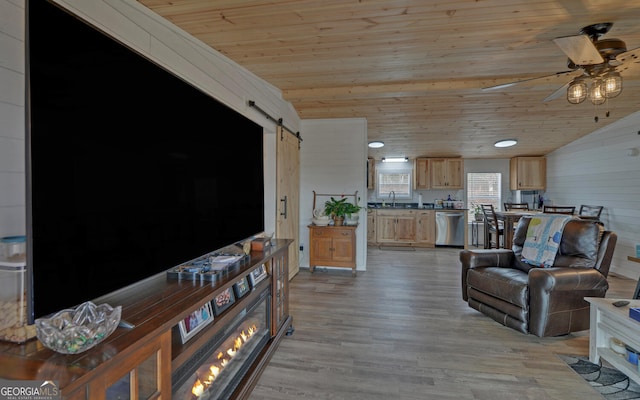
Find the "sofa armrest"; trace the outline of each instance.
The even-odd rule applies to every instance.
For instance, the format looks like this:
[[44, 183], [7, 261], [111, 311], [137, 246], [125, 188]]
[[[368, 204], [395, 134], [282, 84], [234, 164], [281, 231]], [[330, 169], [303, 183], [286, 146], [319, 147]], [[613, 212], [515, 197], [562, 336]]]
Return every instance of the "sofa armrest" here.
[[529, 281], [530, 293], [545, 294], [557, 291], [575, 291], [601, 289], [608, 289], [608, 284], [607, 280], [598, 270], [590, 268], [586, 269], [565, 267], [555, 268], [532, 268], [529, 272]]
[[588, 269], [564, 267], [550, 268], [534, 268], [529, 271], [529, 299], [530, 311], [529, 332], [539, 336], [554, 336], [581, 329], [589, 329], [589, 305], [583, 297], [604, 297], [608, 288], [607, 278], [595, 269]]
[[479, 249], [477, 250], [462, 250], [459, 256], [461, 263], [461, 274], [462, 296], [464, 301], [467, 301], [467, 273], [469, 269], [480, 267], [508, 267], [512, 266], [514, 259], [514, 255], [513, 251], [506, 249], [489, 249], [483, 250]]

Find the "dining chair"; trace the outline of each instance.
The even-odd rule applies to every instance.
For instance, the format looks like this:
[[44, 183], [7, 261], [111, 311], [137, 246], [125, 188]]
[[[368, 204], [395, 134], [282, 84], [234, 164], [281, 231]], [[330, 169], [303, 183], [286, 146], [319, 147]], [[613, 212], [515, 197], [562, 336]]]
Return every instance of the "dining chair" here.
[[583, 205], [581, 205], [578, 214], [581, 218], [587, 217], [590, 219], [599, 219], [603, 209], [603, 206]]
[[575, 212], [575, 206], [543, 206], [543, 213], [565, 214], [569, 215], [573, 215]]
[[493, 205], [489, 204], [480, 204], [484, 215], [486, 228], [484, 231], [488, 233], [488, 237], [484, 237], [484, 249], [491, 249], [494, 243], [492, 239], [495, 237], [495, 248], [500, 248], [500, 238], [502, 237], [504, 241], [504, 231], [502, 222], [497, 219]]
[[516, 210], [523, 210], [527, 211], [529, 210], [528, 203], [503, 203], [504, 205], [505, 211]]

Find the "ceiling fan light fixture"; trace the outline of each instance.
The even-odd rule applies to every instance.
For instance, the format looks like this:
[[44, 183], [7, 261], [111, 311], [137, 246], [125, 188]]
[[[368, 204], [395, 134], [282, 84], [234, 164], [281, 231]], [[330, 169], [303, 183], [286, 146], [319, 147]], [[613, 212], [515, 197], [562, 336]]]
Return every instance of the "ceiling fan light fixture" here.
[[601, 89], [601, 82], [602, 81], [598, 80], [593, 82], [590, 89], [589, 96], [590, 100], [594, 105], [598, 105], [603, 104], [606, 100], [604, 93]]
[[384, 146], [384, 142], [380, 141], [371, 141], [373, 142], [369, 142], [368, 145], [369, 148], [380, 148]]
[[587, 97], [588, 93], [588, 89], [587, 85], [584, 81], [580, 80], [574, 80], [567, 89], [567, 99], [569, 103], [574, 104], [578, 104], [583, 102]]
[[517, 144], [518, 143], [516, 139], [504, 139], [506, 140], [501, 140], [494, 143], [494, 146], [500, 148], [504, 148], [513, 146]]
[[600, 92], [607, 98], [613, 98], [617, 96], [621, 93], [622, 89], [622, 78], [618, 72], [608, 72], [602, 79], [600, 86]]

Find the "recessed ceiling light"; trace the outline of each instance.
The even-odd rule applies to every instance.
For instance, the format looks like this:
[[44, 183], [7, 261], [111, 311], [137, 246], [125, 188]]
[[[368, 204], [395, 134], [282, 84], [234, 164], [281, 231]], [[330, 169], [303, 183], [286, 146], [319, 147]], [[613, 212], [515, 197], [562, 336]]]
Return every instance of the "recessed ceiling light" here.
[[513, 146], [517, 144], [517, 140], [513, 139], [505, 139], [507, 140], [502, 140], [495, 143], [494, 146], [500, 148], [509, 147]]
[[387, 158], [382, 158], [382, 160], [380, 161], [387, 163], [393, 163], [408, 162], [408, 158], [406, 157], [385, 157]]
[[371, 141], [373, 142], [369, 142], [368, 145], [369, 148], [380, 148], [384, 146], [384, 142], [380, 141]]

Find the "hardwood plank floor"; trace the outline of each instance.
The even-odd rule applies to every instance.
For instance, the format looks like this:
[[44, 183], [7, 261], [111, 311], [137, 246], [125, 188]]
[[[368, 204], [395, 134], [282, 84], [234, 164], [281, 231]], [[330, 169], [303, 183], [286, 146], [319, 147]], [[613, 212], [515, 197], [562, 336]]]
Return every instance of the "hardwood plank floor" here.
[[[459, 250], [444, 248], [409, 251], [387, 251], [369, 247], [367, 271], [353, 278], [349, 269], [317, 269], [314, 275], [304, 268], [290, 283], [290, 304], [295, 330], [292, 336], [284, 338], [251, 396], [251, 400], [336, 399], [477, 399], [481, 400], [512, 399], [601, 399], [600, 395], [559, 359], [556, 354], [588, 355], [588, 330], [557, 338], [540, 338], [507, 328], [469, 307], [461, 298]], [[608, 297], [631, 298], [636, 281], [611, 275]]]

